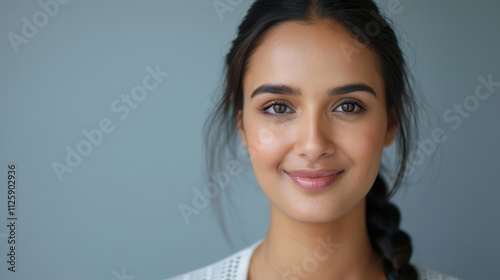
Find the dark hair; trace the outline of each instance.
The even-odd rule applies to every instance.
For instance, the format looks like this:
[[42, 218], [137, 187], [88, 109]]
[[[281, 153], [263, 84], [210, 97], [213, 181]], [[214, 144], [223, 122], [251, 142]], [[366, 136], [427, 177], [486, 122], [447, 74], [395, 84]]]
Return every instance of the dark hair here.
[[[410, 152], [414, 145], [409, 141], [417, 132], [417, 108], [410, 81], [411, 77], [394, 31], [387, 18], [382, 15], [374, 2], [369, 0], [257, 0], [252, 5], [238, 28], [238, 35], [232, 42], [232, 46], [225, 58], [223, 93], [207, 119], [204, 127], [207, 174], [212, 170], [217, 170], [222, 163], [222, 159], [228, 151], [233, 158], [237, 158], [235, 142], [237, 133], [236, 119], [237, 113], [243, 106], [243, 95], [242, 82], [249, 58], [258, 45], [262, 42], [261, 38], [274, 26], [289, 21], [315, 22], [321, 20], [332, 20], [340, 24], [354, 37], [377, 55], [386, 90], [386, 105], [388, 117], [397, 124], [397, 158], [399, 167], [395, 177], [382, 162], [376, 179], [366, 198], [366, 220], [368, 233], [372, 246], [384, 257], [386, 277], [390, 280], [397, 279], [417, 279], [417, 271], [409, 262], [412, 252], [411, 238], [403, 231], [399, 230], [400, 214], [396, 206], [388, 201], [404, 182]], [[395, 180], [389, 192], [381, 173]], [[214, 203], [215, 209], [222, 216], [219, 203]], [[224, 233], [228, 237], [227, 231], [223, 222], [221, 222]]]

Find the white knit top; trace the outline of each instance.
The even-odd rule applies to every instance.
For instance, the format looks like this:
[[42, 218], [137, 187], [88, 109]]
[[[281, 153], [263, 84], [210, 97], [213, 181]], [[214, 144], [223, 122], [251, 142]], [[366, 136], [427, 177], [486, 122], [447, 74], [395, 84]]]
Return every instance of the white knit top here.
[[[256, 248], [264, 239], [263, 237], [251, 245], [219, 261], [195, 270], [167, 279], [165, 280], [247, 280], [250, 260], [253, 253]], [[412, 264], [417, 270], [420, 280], [461, 280], [461, 279], [440, 273], [435, 271], [412, 263]]]

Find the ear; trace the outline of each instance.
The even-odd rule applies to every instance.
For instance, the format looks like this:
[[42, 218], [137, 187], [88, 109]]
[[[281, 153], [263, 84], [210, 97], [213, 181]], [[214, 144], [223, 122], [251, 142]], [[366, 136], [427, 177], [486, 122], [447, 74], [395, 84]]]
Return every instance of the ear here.
[[237, 121], [237, 127], [239, 131], [240, 137], [242, 140], [243, 145], [248, 148], [247, 145], [246, 138], [243, 125], [242, 110], [240, 109], [237, 114], [237, 118], [236, 123]]
[[395, 138], [398, 125], [398, 120], [397, 122], [396, 114], [394, 110], [392, 110], [392, 112], [389, 117], [388, 120], [388, 124], [385, 136], [384, 143], [384, 147], [386, 147], [390, 146]]

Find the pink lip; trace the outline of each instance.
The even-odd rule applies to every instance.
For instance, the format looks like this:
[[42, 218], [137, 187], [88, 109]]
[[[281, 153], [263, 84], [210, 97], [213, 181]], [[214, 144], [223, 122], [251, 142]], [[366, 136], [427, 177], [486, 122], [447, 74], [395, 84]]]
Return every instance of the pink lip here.
[[285, 171], [290, 177], [294, 182], [298, 186], [306, 190], [316, 191], [325, 189], [331, 185], [336, 180], [343, 170], [325, 169], [320, 170], [305, 170]]

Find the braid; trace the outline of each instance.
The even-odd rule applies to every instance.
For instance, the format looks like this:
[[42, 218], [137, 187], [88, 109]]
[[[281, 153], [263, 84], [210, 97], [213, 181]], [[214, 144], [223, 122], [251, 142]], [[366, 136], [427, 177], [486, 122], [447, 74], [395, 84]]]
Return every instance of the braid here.
[[393, 204], [389, 202], [386, 185], [379, 173], [374, 183], [366, 198], [366, 213], [367, 229], [370, 241], [373, 247], [384, 257], [385, 273], [388, 280], [418, 280], [418, 275], [416, 270], [409, 262], [412, 252], [411, 237], [406, 233], [399, 229], [400, 217], [400, 213], [397, 207]]

